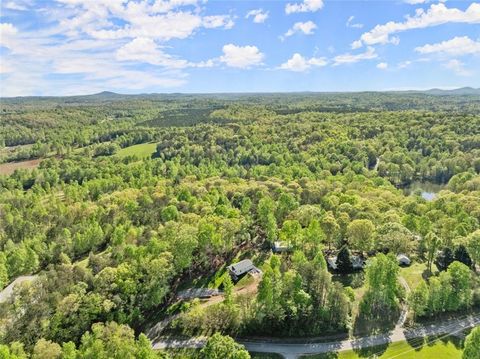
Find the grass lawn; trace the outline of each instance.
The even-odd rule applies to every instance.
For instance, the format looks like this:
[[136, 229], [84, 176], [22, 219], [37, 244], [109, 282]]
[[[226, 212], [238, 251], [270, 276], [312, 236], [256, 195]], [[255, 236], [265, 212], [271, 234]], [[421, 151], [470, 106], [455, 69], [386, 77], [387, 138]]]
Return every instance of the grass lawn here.
[[345, 351], [337, 353], [331, 353], [300, 357], [306, 359], [357, 359], [361, 358], [402, 359], [461, 359], [463, 350], [461, 348], [461, 340], [454, 338], [445, 338], [441, 339], [432, 338], [427, 341], [421, 338], [395, 343], [386, 346], [374, 347], [366, 349], [363, 351]]
[[127, 147], [122, 149], [118, 151], [115, 155], [122, 158], [129, 156], [133, 156], [134, 155], [140, 158], [150, 158], [152, 154], [156, 151], [156, 148], [157, 144], [155, 143], [143, 143], [145, 144], [140, 144]]
[[[426, 262], [413, 262], [412, 266], [406, 267], [402, 267], [400, 270], [400, 275], [404, 278], [411, 289], [413, 290], [424, 280], [423, 275], [427, 268]], [[436, 268], [434, 264], [432, 266], [432, 271], [435, 272]]]

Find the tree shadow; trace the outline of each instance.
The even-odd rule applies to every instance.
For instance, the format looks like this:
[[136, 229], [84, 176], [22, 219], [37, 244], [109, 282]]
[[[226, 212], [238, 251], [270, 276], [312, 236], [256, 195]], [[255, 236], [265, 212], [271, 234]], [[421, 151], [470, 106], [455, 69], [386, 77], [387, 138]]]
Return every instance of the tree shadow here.
[[416, 351], [418, 351], [422, 349], [422, 348], [426, 343], [425, 338], [423, 337], [406, 337], [406, 342]]
[[354, 348], [353, 351], [361, 358], [374, 358], [379, 357], [385, 353], [390, 343], [386, 343], [386, 344], [374, 346]]
[[392, 311], [388, 311], [380, 315], [374, 316], [367, 316], [360, 312], [355, 319], [353, 328], [352, 332], [354, 337], [358, 337], [368, 335], [384, 334], [389, 332], [394, 329], [399, 317], [400, 313], [400, 309]]

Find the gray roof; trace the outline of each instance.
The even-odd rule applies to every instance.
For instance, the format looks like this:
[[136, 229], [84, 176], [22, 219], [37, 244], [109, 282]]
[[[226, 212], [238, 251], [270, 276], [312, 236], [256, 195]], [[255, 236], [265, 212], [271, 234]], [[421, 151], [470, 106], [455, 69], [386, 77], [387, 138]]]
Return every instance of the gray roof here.
[[[352, 255], [351, 258], [352, 267], [355, 269], [360, 269], [364, 268], [365, 264], [365, 262], [361, 257], [356, 255]], [[332, 256], [334, 257], [329, 257], [328, 256], [327, 261], [331, 268], [335, 270], [337, 269], [337, 256]]]
[[404, 254], [398, 254], [397, 256], [397, 260], [401, 263], [409, 263], [412, 261], [409, 258], [409, 257]]
[[231, 265], [228, 268], [229, 271], [238, 276], [248, 272], [253, 269], [255, 268], [251, 260], [247, 259], [246, 259]]

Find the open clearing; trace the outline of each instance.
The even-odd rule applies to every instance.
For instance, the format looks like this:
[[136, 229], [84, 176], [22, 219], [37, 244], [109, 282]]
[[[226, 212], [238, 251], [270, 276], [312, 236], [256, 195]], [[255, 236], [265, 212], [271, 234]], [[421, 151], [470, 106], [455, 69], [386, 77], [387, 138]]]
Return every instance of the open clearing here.
[[143, 144], [139, 144], [127, 147], [120, 150], [116, 153], [116, 156], [123, 158], [129, 156], [136, 156], [140, 158], [149, 158], [156, 150], [157, 143], [145, 143]]
[[339, 353], [331, 353], [300, 357], [304, 359], [346, 359], [369, 358], [374, 357], [384, 359], [406, 359], [410, 358], [419, 359], [461, 359], [463, 350], [462, 350], [458, 339], [450, 338], [435, 339], [425, 342], [421, 338], [412, 340], [409, 342], [405, 341], [393, 343], [386, 347], [384, 346], [368, 348], [364, 350], [337, 352]]
[[35, 159], [33, 160], [29, 160], [17, 162], [11, 162], [0, 164], [0, 175], [9, 175], [13, 174], [16, 169], [33, 169], [37, 168], [42, 160], [43, 159]]

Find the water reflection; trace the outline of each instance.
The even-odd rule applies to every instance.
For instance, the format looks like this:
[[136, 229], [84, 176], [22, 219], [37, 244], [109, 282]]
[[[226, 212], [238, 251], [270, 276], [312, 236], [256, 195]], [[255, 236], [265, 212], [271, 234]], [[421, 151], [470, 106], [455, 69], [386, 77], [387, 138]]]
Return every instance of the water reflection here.
[[407, 195], [415, 194], [419, 195], [426, 200], [430, 201], [434, 200], [437, 196], [438, 192], [444, 189], [446, 185], [429, 182], [413, 181], [409, 186], [404, 188], [404, 193]]

